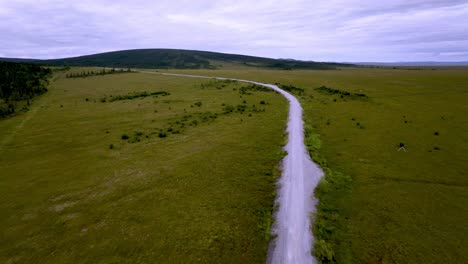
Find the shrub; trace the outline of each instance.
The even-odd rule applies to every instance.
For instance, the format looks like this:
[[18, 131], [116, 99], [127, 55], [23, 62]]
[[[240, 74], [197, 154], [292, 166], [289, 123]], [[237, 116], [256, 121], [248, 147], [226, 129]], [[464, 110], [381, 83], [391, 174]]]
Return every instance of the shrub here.
[[266, 105], [266, 101], [262, 100], [261, 99], [260, 104], [264, 105], [265, 103]]
[[434, 135], [438, 136], [439, 134], [440, 133], [436, 131], [434, 134]]
[[125, 133], [121, 135], [121, 139], [124, 140], [130, 139], [129, 138], [128, 134]]
[[113, 143], [112, 145], [111, 143], [109, 146], [109, 149], [113, 149], [114, 147]]
[[202, 103], [202, 102], [199, 101], [195, 103], [196, 106], [201, 107]]
[[306, 129], [305, 133], [309, 135], [307, 137], [306, 135], [305, 143], [307, 147], [310, 152], [315, 151], [321, 148], [321, 145], [322, 143], [318, 134], [313, 134], [315, 133], [310, 132]]
[[127, 141], [130, 143], [135, 143], [140, 142], [140, 137], [136, 136], [133, 137]]
[[235, 107], [231, 105], [227, 105], [223, 107], [223, 112], [226, 113], [230, 113], [234, 111], [235, 109]]
[[164, 138], [168, 136], [167, 135], [165, 132], [161, 131], [160, 131], [158, 135], [160, 138]]
[[333, 263], [335, 262], [335, 258], [334, 253], [332, 247], [329, 243], [324, 240], [319, 240], [315, 242], [314, 251], [314, 255], [316, 256], [320, 263]]
[[246, 110], [247, 106], [245, 105], [237, 105], [237, 111], [240, 113], [242, 113]]

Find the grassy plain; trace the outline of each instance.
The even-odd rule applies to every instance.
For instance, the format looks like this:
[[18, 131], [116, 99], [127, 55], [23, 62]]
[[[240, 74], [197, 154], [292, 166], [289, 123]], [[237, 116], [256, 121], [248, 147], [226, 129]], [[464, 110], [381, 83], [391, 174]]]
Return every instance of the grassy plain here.
[[[265, 263], [278, 163], [281, 159], [288, 102], [275, 93], [251, 90], [241, 94], [239, 83], [214, 83], [204, 80], [134, 73], [67, 79], [64, 72], [53, 82], [48, 93], [33, 102], [30, 111], [0, 121], [0, 247], [0, 263]], [[151, 93], [164, 91], [170, 94], [142, 96], [143, 92]]]
[[[318, 226], [314, 232], [333, 250], [334, 260], [340, 263], [466, 263], [468, 259], [467, 241], [468, 233], [468, 176], [468, 68], [455, 68], [395, 69], [345, 68], [337, 71], [273, 71], [257, 69], [229, 70], [178, 70], [174, 72], [241, 78], [271, 83], [291, 84], [305, 89], [305, 94], [301, 98], [305, 110], [304, 115], [306, 123], [311, 126], [316, 148], [311, 153], [327, 170], [329, 181], [318, 195], [321, 199]], [[356, 99], [329, 94], [315, 89], [324, 86], [351, 92], [367, 94], [368, 99]], [[406, 151], [398, 151], [399, 143], [405, 143]], [[348, 187], [338, 186], [349, 178]]]

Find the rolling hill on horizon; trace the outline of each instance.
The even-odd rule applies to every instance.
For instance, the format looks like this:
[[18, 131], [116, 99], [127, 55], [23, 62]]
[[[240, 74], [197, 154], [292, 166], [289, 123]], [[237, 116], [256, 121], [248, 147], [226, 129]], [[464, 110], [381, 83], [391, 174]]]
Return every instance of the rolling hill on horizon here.
[[39, 59], [0, 58], [0, 60], [4, 61], [37, 63], [54, 66], [86, 66], [109, 67], [157, 68], [198, 69], [215, 69], [227, 64], [232, 65], [277, 69], [312, 69], [327, 70], [334, 69], [339, 66], [349, 66], [352, 64], [305, 61], [286, 59], [276, 59], [252, 56], [203, 51], [171, 49], [136, 49], [132, 50], [122, 50], [75, 57], [56, 59], [47, 59], [43, 60]]

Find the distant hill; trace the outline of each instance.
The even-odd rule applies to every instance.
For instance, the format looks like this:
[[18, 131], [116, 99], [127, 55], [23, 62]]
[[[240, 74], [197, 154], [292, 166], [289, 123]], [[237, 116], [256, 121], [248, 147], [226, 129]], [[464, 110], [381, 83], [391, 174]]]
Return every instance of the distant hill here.
[[354, 64], [359, 65], [363, 65], [382, 66], [425, 66], [429, 67], [434, 66], [468, 66], [468, 61], [450, 62], [440, 62], [430, 61], [426, 61], [424, 62], [391, 62], [387, 63], [379, 62], [359, 62]]
[[0, 61], [8, 62], [25, 63], [29, 63], [38, 61], [40, 60], [31, 59], [15, 58], [1, 58], [0, 56]]
[[219, 67], [219, 65], [237, 65], [277, 69], [334, 69], [339, 66], [352, 66], [349, 64], [329, 63], [283, 59], [275, 59], [251, 56], [220, 53], [214, 52], [187, 50], [169, 49], [138, 49], [134, 50], [125, 50], [68, 58], [44, 60], [19, 59], [9, 58], [0, 58], [0, 60], [18, 62], [30, 62], [56, 66], [87, 66], [110, 67], [154, 68], [200, 69], [213, 69]]

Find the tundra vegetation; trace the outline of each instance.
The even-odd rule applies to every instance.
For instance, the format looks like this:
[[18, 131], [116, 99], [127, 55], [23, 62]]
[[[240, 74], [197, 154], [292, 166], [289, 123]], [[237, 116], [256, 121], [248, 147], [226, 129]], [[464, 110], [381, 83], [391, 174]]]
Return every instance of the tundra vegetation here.
[[[465, 223], [468, 218], [468, 179], [465, 173], [468, 169], [468, 103], [468, 68], [458, 67], [422, 68], [381, 68], [342, 68], [337, 71], [317, 71], [307, 70], [275, 71], [259, 69], [203, 71], [187, 70], [171, 71], [188, 74], [207, 75], [245, 79], [277, 84], [299, 97], [304, 108], [304, 118], [306, 125], [306, 143], [312, 157], [324, 170], [326, 175], [317, 188], [316, 195], [319, 199], [318, 212], [311, 217], [315, 219], [313, 230], [317, 238], [314, 253], [321, 263], [464, 263], [468, 257], [468, 251], [465, 246], [468, 229]], [[402, 143], [404, 148], [398, 152]], [[303, 88], [298, 90], [291, 87]]]
[[[50, 91], [33, 103], [30, 111], [0, 121], [1, 141], [0, 169], [2, 176], [0, 207], [2, 230], [0, 262], [160, 262], [264, 263], [269, 239], [278, 162], [281, 158], [288, 104], [281, 96], [264, 88], [227, 80], [219, 81], [135, 73], [98, 76], [91, 78], [64, 78], [67, 73], [91, 70], [97, 68], [74, 68], [55, 73], [59, 78], [50, 85]], [[338, 70], [266, 70], [247, 65], [243, 68], [208, 70], [171, 70], [166, 72], [237, 78], [277, 84], [299, 98], [304, 108], [306, 144], [312, 157], [327, 173], [314, 193], [320, 199], [313, 230], [316, 237], [314, 253], [321, 263], [464, 263], [468, 257], [466, 247], [468, 208], [467, 154], [468, 150], [468, 68], [342, 68]], [[110, 98], [163, 91], [169, 94], [142, 96], [110, 102]]]
[[[151, 263], [264, 263], [269, 240], [279, 162], [283, 156], [282, 149], [287, 113], [287, 101], [272, 91], [250, 90], [248, 95], [239, 93], [246, 85], [236, 82], [223, 82], [146, 74], [114, 74], [94, 76], [90, 78], [66, 78], [67, 73], [92, 71], [96, 68], [73, 68], [68, 71], [57, 71], [48, 93], [32, 103], [31, 110], [0, 121], [0, 178], [0, 222], [2, 226], [0, 245], [0, 263], [75, 263], [80, 262]], [[225, 111], [226, 106], [232, 106], [232, 111]], [[260, 105], [262, 99], [269, 103]]]

